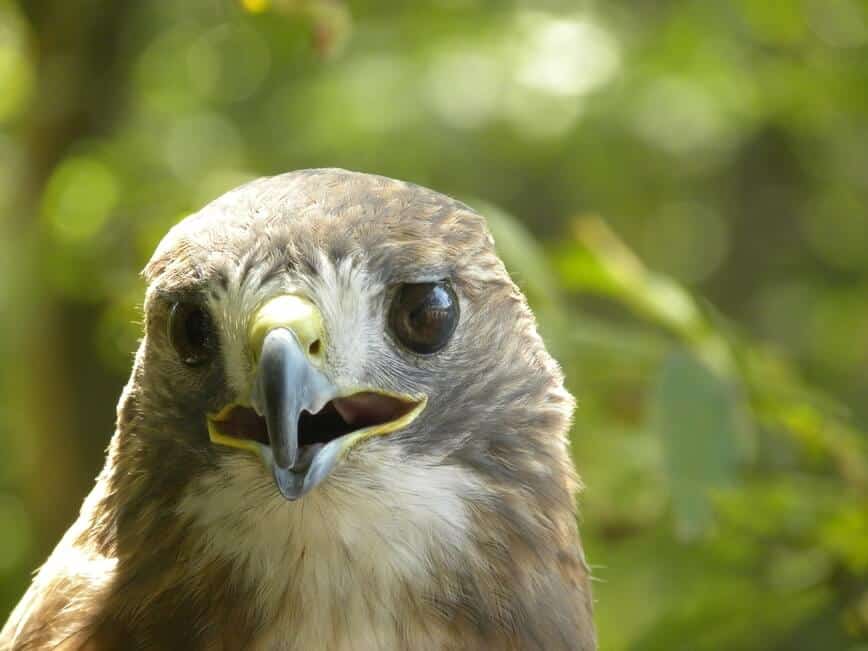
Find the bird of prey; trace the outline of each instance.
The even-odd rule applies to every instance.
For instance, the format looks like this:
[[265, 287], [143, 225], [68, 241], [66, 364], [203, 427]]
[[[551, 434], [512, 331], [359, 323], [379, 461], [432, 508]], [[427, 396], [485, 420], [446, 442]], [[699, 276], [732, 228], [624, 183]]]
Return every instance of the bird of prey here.
[[144, 336], [117, 409], [117, 424], [103, 469], [76, 520], [37, 575], [0, 634], [1, 649], [430, 650], [590, 650], [596, 648], [588, 574], [577, 528], [574, 498], [579, 483], [569, 455], [567, 433], [574, 405], [557, 364], [544, 348], [531, 311], [497, 255], [483, 217], [453, 199], [412, 184], [372, 175], [325, 168], [258, 179], [227, 193], [171, 229], [145, 268]]

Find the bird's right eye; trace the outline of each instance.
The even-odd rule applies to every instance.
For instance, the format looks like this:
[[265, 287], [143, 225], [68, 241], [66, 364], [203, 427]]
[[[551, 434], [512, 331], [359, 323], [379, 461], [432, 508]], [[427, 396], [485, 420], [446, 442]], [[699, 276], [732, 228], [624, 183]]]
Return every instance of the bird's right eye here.
[[183, 302], [176, 302], [171, 307], [168, 320], [168, 335], [169, 341], [183, 363], [189, 366], [200, 366], [209, 360], [216, 346], [216, 338], [212, 320], [208, 312], [202, 307], [193, 303]]

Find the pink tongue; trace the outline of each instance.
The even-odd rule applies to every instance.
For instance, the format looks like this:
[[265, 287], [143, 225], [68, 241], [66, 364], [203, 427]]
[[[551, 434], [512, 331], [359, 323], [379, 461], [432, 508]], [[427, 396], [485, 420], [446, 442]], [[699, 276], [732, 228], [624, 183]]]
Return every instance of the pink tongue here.
[[348, 424], [358, 427], [365, 427], [391, 421], [396, 419], [409, 410], [413, 406], [394, 398], [371, 392], [362, 392], [351, 396], [334, 399], [332, 403], [340, 415]]

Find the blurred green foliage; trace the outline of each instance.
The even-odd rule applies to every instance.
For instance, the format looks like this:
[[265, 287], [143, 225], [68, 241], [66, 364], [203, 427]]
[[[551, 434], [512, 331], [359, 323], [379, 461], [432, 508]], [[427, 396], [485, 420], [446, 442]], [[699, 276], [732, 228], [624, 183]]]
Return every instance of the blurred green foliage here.
[[579, 400], [572, 447], [587, 488], [581, 499], [583, 534], [596, 577], [597, 616], [603, 649], [623, 649], [868, 649], [868, 464], [865, 429], [868, 418], [868, 9], [861, 0], [627, 2], [434, 0], [416, 3], [324, 0], [204, 0], [126, 3], [0, 0], [0, 497], [0, 617], [14, 604], [35, 568], [70, 524], [102, 461], [117, 400], [139, 335], [140, 270], [159, 238], [179, 218], [248, 178], [305, 167], [340, 166], [411, 180], [463, 198], [489, 216], [500, 251], [537, 310], [542, 330]]

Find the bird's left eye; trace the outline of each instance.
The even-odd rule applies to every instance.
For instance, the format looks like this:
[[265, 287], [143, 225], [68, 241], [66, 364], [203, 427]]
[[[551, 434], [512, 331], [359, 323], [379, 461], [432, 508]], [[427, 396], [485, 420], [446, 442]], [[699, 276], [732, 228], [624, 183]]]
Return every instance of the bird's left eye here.
[[459, 307], [457, 298], [451, 286], [446, 282], [405, 284], [399, 288], [392, 301], [389, 313], [389, 324], [394, 335], [404, 346], [419, 354], [431, 354], [444, 348], [454, 332], [459, 320]]
[[169, 341], [183, 363], [189, 366], [198, 366], [206, 362], [211, 356], [216, 344], [216, 339], [212, 321], [208, 312], [202, 307], [192, 303], [178, 302], [172, 305], [168, 320], [168, 333]]

